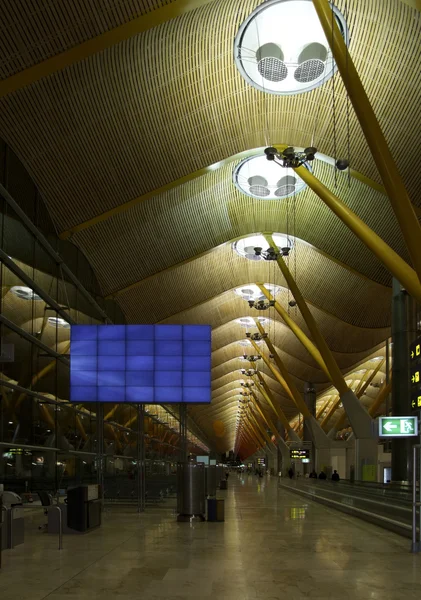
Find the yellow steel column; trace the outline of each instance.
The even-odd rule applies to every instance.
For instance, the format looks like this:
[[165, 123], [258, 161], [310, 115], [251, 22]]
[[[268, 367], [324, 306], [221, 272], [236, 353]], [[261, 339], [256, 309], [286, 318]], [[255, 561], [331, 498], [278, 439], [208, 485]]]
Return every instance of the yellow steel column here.
[[273, 433], [276, 437], [280, 438], [281, 436], [276, 427], [270, 418], [271, 417], [266, 417], [264, 414], [263, 408], [260, 403], [256, 395], [252, 390], [251, 393], [253, 397], [253, 402], [264, 420], [269, 428]]
[[322, 420], [321, 423], [321, 427], [324, 429], [330, 419], [336, 410], [340, 403], [340, 398], [338, 394], [334, 399], [331, 406], [325, 416]]
[[245, 420], [246, 418], [246, 422], [256, 438], [260, 447], [264, 447], [265, 445], [265, 441], [263, 437], [254, 424], [249, 416], [245, 410], [244, 415]]
[[268, 385], [261, 374], [258, 371], [257, 373], [258, 378], [261, 385], [261, 387], [257, 381], [255, 381], [256, 389], [260, 392], [277, 416], [288, 434], [292, 429], [290, 424], [285, 414], [281, 408], [277, 406]]
[[280, 373], [276, 370], [269, 360], [265, 355], [259, 348], [251, 338], [250, 341], [256, 350], [262, 358], [269, 369], [284, 389], [289, 398], [294, 402], [294, 397], [287, 383]]
[[268, 435], [264, 428], [258, 420], [256, 416], [254, 414], [250, 407], [248, 411], [248, 414], [251, 418], [262, 435], [269, 445], [276, 447], [276, 446], [272, 441]]
[[372, 381], [377, 373], [383, 365], [386, 359], [382, 359], [382, 360], [378, 362], [378, 364], [371, 374], [364, 383], [362, 387], [358, 390], [356, 394], [358, 398], [361, 398]]
[[[285, 323], [291, 330], [295, 334], [297, 338], [304, 346], [309, 353], [331, 381], [331, 376], [319, 350], [295, 322], [291, 318], [286, 310], [275, 300], [275, 309], [281, 317]], [[274, 299], [270, 293], [264, 285], [258, 283], [256, 284], [268, 300], [274, 301]]]
[[319, 197], [342, 221], [375, 255], [415, 299], [421, 302], [421, 286], [417, 276], [417, 272], [412, 268], [369, 227], [334, 194], [325, 186], [311, 173], [303, 165], [295, 169], [298, 174], [305, 182]]
[[[279, 356], [260, 322], [256, 318], [256, 325], [264, 340], [270, 352], [273, 356], [275, 362], [281, 373], [282, 377], [286, 382], [298, 410], [303, 414], [304, 418], [310, 418], [311, 414], [306, 405], [293, 380]], [[276, 374], [276, 369], [273, 373]]]
[[328, 406], [331, 401], [332, 394], [329, 398], [323, 405], [319, 410], [316, 415], [316, 416], [317, 421], [324, 412]]
[[[330, 377], [340, 394], [346, 392], [348, 388], [345, 382], [342, 374], [328, 346], [317, 325], [315, 320], [308, 307], [296, 283], [289, 270], [283, 257], [279, 256], [277, 260], [278, 265], [297, 303], [301, 313], [322, 356], [330, 375]], [[266, 238], [270, 246], [279, 251], [271, 235], [267, 235]]]
[[[421, 235], [421, 229], [410, 199], [369, 100], [357, 72], [335, 19], [332, 16], [332, 10], [328, 0], [312, 0], [342, 78], [343, 83], [347, 91], [375, 162], [404, 237], [412, 262], [415, 267], [419, 280], [421, 280], [421, 254], [419, 250]], [[404, 282], [397, 277], [405, 287]]]
[[369, 414], [374, 417], [377, 411], [385, 400], [388, 395], [391, 391], [391, 382], [392, 372], [390, 372], [390, 377], [388, 383], [384, 382], [376, 398], [371, 406], [369, 410]]

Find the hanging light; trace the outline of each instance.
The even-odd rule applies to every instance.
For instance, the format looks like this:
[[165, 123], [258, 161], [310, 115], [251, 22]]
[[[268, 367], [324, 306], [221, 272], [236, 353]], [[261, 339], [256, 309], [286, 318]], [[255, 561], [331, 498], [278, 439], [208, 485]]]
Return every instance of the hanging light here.
[[[244, 159], [234, 168], [233, 175], [233, 183], [242, 193], [257, 199], [272, 200], [279, 200], [299, 193], [306, 187], [305, 183], [297, 173], [293, 170], [292, 166], [286, 169], [284, 173], [280, 174], [279, 168], [270, 161], [266, 160], [266, 156], [262, 155], [261, 150], [256, 150], [256, 155]], [[308, 163], [305, 160], [302, 164], [308, 169], [311, 170]]]
[[[234, 57], [236, 65], [244, 79], [252, 86], [261, 91], [272, 94], [285, 95], [304, 93], [321, 85], [335, 73], [336, 65], [315, 9], [311, 0], [268, 0], [259, 5], [241, 25], [234, 42]], [[334, 17], [346, 44], [348, 44], [348, 33], [345, 20], [341, 12], [331, 4]]]

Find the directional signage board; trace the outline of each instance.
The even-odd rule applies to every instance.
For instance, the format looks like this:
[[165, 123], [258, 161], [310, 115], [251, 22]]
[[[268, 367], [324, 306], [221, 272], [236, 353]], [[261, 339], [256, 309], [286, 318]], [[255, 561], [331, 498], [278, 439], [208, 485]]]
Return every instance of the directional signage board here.
[[379, 417], [379, 437], [414, 437], [418, 435], [418, 417], [414, 416], [401, 416], [397, 417]]
[[421, 409], [421, 337], [412, 342], [409, 347], [410, 369], [410, 381], [411, 403], [412, 410], [417, 410]]

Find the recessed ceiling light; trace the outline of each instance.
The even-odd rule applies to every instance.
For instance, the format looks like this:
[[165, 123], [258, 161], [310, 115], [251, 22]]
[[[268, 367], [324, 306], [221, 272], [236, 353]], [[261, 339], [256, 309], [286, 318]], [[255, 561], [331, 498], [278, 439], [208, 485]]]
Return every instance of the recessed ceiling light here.
[[[248, 284], [234, 289], [235, 293], [245, 300], [254, 300], [252, 301], [263, 300], [267, 298], [256, 284]], [[273, 284], [265, 283], [264, 286], [271, 294], [272, 296], [276, 296], [282, 287], [274, 285]]]
[[[244, 327], [255, 327], [256, 325], [255, 321], [253, 317], [243, 317], [235, 320], [237, 323]], [[260, 316], [256, 318], [260, 321], [259, 322], [263, 324], [268, 322], [270, 320], [268, 319]]]
[[[263, 255], [256, 255], [254, 249], [257, 247], [266, 249], [269, 246], [265, 236], [259, 233], [239, 240], [233, 243], [233, 249], [241, 256], [254, 261], [264, 260]], [[292, 249], [294, 245], [294, 238], [278, 233], [273, 233], [272, 237], [276, 245], [279, 249], [288, 247], [288, 248]]]
[[[238, 189], [243, 193], [254, 198], [269, 200], [279, 200], [291, 196], [300, 192], [306, 187], [305, 183], [292, 168], [284, 168], [274, 161], [267, 160], [266, 155], [259, 153], [259, 154], [243, 159], [235, 168], [233, 172], [233, 182]], [[304, 163], [304, 167], [311, 170], [308, 164]]]
[[10, 292], [19, 298], [23, 300], [27, 300], [42, 301], [42, 298], [34, 292], [31, 288], [24, 286], [13, 286], [10, 290]]
[[48, 324], [55, 327], [61, 328], [70, 329], [70, 325], [65, 319], [58, 317], [48, 317]]
[[[280, 95], [284, 95], [304, 93], [321, 85], [335, 73], [336, 67], [327, 40], [313, 4], [311, 0], [268, 0], [259, 5], [241, 25], [234, 42], [234, 59], [241, 74], [248, 83], [260, 91]], [[346, 44], [348, 43], [348, 33], [345, 20], [341, 12], [331, 4], [335, 18]]]

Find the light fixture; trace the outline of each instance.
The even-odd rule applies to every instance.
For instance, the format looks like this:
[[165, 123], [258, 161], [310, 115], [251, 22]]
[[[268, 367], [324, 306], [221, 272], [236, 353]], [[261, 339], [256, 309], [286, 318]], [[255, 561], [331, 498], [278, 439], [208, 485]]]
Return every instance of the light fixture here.
[[[244, 79], [252, 86], [261, 91], [278, 95], [284, 95], [304, 93], [321, 85], [335, 73], [336, 67], [329, 45], [311, 0], [268, 0], [259, 5], [242, 24], [236, 36], [234, 44], [234, 57], [236, 65]], [[348, 33], [345, 19], [339, 10], [331, 4], [334, 16], [346, 44], [348, 44]]]
[[[259, 154], [244, 159], [236, 166], [233, 172], [233, 182], [238, 189], [243, 193], [254, 198], [270, 200], [278, 200], [301, 192], [307, 185], [292, 168], [286, 168], [284, 172], [280, 173], [279, 168], [263, 154], [259, 150]], [[309, 165], [304, 161], [304, 166], [310, 170]]]
[[[265, 257], [261, 254], [259, 255], [255, 253], [255, 248], [262, 248], [267, 246], [267, 241], [263, 234], [257, 233], [242, 239], [233, 243], [233, 248], [238, 255], [254, 261], [264, 260]], [[289, 248], [290, 252], [294, 245], [294, 238], [278, 233], [273, 233], [272, 237], [276, 245], [280, 249]]]
[[[234, 289], [235, 293], [248, 302], [258, 302], [262, 300], [264, 301], [267, 298], [256, 284], [248, 284]], [[272, 296], [276, 296], [280, 292], [281, 287], [270, 283], [265, 283], [264, 286]]]
[[23, 300], [27, 300], [42, 301], [42, 298], [37, 294], [30, 288], [25, 286], [13, 286], [10, 290], [10, 292], [19, 298]]
[[49, 325], [60, 328], [69, 329], [70, 329], [70, 325], [65, 319], [58, 317], [48, 317], [47, 321]]
[[246, 377], [251, 377], [255, 375], [257, 372], [257, 370], [255, 369], [241, 369], [241, 372], [242, 374], [248, 376]]
[[[237, 323], [244, 327], [248, 328], [252, 327], [256, 327], [256, 324], [254, 318], [250, 317], [241, 317], [243, 318], [236, 319], [236, 323]], [[256, 318], [258, 319], [260, 323], [267, 323], [269, 319], [260, 316]]]

